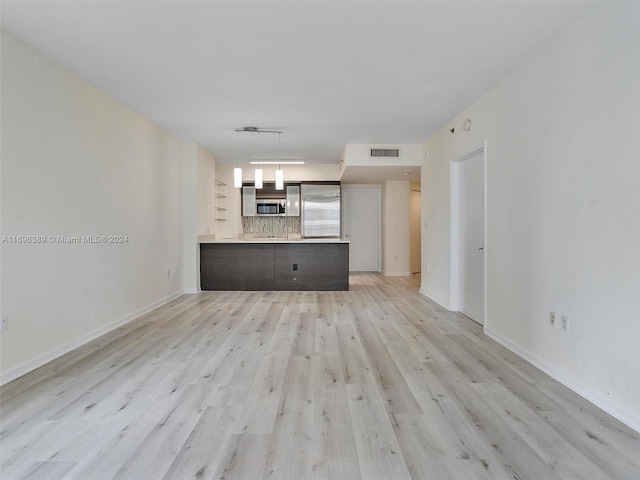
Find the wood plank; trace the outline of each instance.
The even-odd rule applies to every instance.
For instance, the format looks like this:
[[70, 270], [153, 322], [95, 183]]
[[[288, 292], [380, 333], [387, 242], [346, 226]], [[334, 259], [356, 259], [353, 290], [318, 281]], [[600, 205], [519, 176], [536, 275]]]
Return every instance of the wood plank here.
[[[118, 472], [150, 434], [157, 424], [159, 416], [168, 415], [173, 407], [172, 403], [155, 403], [156, 397], [148, 397], [146, 403], [143, 407], [134, 407], [127, 410], [125, 415], [119, 415], [115, 420], [108, 418], [105, 423], [110, 428], [103, 428], [98, 440], [94, 439], [87, 443], [93, 446], [79, 458], [77, 464], [68, 474], [65, 478], [69, 480], [80, 478], [114, 478]], [[155, 408], [148, 408], [151, 404]]]
[[363, 347], [360, 341], [356, 327], [352, 325], [342, 324], [336, 324], [336, 330], [340, 352], [342, 360], [343, 377], [346, 384], [355, 383], [361, 384], [366, 383], [371, 384], [375, 384], [374, 376], [370, 365]]
[[356, 479], [361, 478], [359, 465], [344, 379], [342, 375], [341, 360], [339, 354], [329, 352], [316, 354], [313, 358], [313, 378], [314, 382], [313, 399], [314, 409], [312, 430], [315, 434], [315, 439], [318, 443], [312, 454], [312, 464], [317, 466], [310, 478], [327, 479]]
[[315, 323], [316, 314], [309, 312], [304, 313], [298, 313], [297, 316], [299, 319], [295, 333], [293, 346], [291, 354], [299, 356], [308, 356], [313, 355], [315, 348], [316, 321]]
[[293, 347], [295, 335], [299, 327], [300, 317], [297, 313], [297, 306], [290, 305], [286, 305], [283, 309], [277, 324], [272, 335], [267, 349], [267, 353], [281, 353], [289, 355]]
[[427, 370], [431, 372], [433, 381], [438, 382], [443, 386], [444, 398], [452, 398], [464, 413], [466, 418], [472, 422], [479, 437], [483, 439], [485, 443], [492, 446], [505, 468], [509, 469], [516, 478], [534, 478], [557, 479], [561, 478], [553, 468], [544, 462], [514, 430], [510, 428], [503, 418], [484, 401], [478, 397], [472, 387], [472, 383], [452, 364], [438, 363], [426, 363]]
[[[207, 407], [203, 414], [177, 455], [163, 478], [167, 480], [178, 479], [213, 479], [216, 469], [223, 459], [224, 452], [231, 439], [232, 431], [236, 428], [242, 407]], [[212, 436], [212, 432], [217, 433]]]
[[202, 401], [207, 390], [205, 385], [190, 385], [171, 411], [157, 420], [159, 420], [137, 449], [133, 450], [130, 458], [115, 475], [114, 479], [147, 478], [162, 478], [185, 442], [200, 420], [204, 412]]
[[473, 450], [460, 441], [456, 442], [451, 442], [439, 427], [439, 423], [433, 423], [437, 415], [393, 414], [394, 430], [405, 457], [412, 479], [477, 479], [496, 480], [513, 478], [503, 471], [496, 470], [487, 458], [477, 457]]
[[[414, 477], [414, 464], [419, 464], [424, 468], [425, 463], [430, 466], [425, 470], [433, 472], [436, 478], [512, 478], [512, 472], [502, 464], [493, 451], [476, 432], [476, 426], [455, 401], [448, 397], [448, 391], [437, 379], [430, 376], [426, 363], [422, 364], [412, 357], [411, 352], [396, 345], [389, 345], [390, 351], [407, 381], [423, 411], [423, 416], [392, 415], [395, 431], [402, 446], [405, 441], [410, 456], [407, 460]], [[416, 437], [424, 437], [426, 452], [419, 446], [411, 444]], [[438, 457], [428, 460], [423, 456], [432, 454]], [[407, 424], [418, 422], [416, 427]], [[398, 420], [402, 418], [407, 420], [403, 423]]]
[[313, 452], [316, 447], [316, 439], [313, 430], [313, 380], [309, 374], [312, 370], [312, 358], [308, 356], [290, 356], [287, 368], [285, 383], [283, 387], [274, 432], [274, 442], [270, 450], [265, 469], [274, 478], [309, 478], [318, 466], [313, 463]]
[[61, 479], [72, 469], [76, 462], [44, 461], [46, 462], [37, 462], [20, 477], [24, 480], [38, 480], [43, 479], [52, 480]]
[[587, 415], [583, 416], [577, 412], [567, 411], [569, 412], [542, 412], [541, 416], [554, 428], [573, 446], [585, 456], [592, 463], [605, 472], [613, 479], [626, 478], [632, 479], [639, 478], [640, 466], [640, 442], [632, 441], [628, 443], [619, 441], [616, 434], [611, 432], [606, 426], [601, 426]]
[[363, 479], [376, 478], [385, 478], [397, 480], [410, 479], [411, 476], [394, 432], [388, 418], [384, 403], [375, 385], [351, 384], [346, 386], [348, 402], [361, 474]]
[[315, 340], [314, 353], [331, 353], [339, 355], [340, 349], [335, 325], [331, 319], [319, 318], [315, 320]]
[[499, 384], [474, 384], [473, 387], [478, 393], [504, 420], [531, 448], [534, 452], [548, 464], [555, 468], [560, 478], [567, 479], [599, 478], [606, 479], [607, 475], [595, 465], [591, 464], [576, 448], [566, 442], [562, 436], [516, 396], [503, 386]]
[[366, 312], [361, 315], [356, 314], [356, 328], [369, 363], [375, 373], [374, 377], [378, 386], [388, 413], [422, 413], [421, 409], [388, 351], [379, 337]]
[[289, 355], [285, 353], [269, 353], [264, 356], [254, 380], [248, 392], [241, 417], [241, 421], [237, 422], [237, 427], [233, 433], [240, 434], [244, 433], [253, 434], [269, 434], [274, 433], [274, 427], [280, 406], [280, 402], [289, 360]]

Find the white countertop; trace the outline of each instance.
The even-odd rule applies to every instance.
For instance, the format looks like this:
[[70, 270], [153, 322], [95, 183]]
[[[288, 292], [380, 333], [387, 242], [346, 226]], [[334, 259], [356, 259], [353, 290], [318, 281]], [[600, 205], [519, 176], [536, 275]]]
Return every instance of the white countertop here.
[[351, 243], [347, 240], [343, 240], [339, 238], [308, 238], [302, 239], [298, 237], [297, 239], [287, 239], [280, 237], [269, 238], [269, 237], [220, 238], [216, 238], [215, 235], [201, 235], [197, 237], [198, 243], [235, 243], [239, 244], [246, 243], [288, 243], [292, 244], [309, 243], [313, 244], [322, 243], [329, 243], [333, 244], [338, 243]]

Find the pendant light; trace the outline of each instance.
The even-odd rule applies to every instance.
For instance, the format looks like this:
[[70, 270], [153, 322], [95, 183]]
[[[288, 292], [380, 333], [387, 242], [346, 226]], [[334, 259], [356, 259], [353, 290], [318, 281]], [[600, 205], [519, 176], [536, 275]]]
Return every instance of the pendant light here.
[[242, 170], [239, 166], [239, 132], [240, 131], [236, 130], [237, 138], [237, 164], [235, 168], [234, 169], [234, 188], [242, 188]]
[[[283, 170], [281, 170], [280, 164], [278, 164], [278, 168], [275, 173], [275, 186], [276, 190], [283, 190], [284, 188], [284, 174]], [[279, 133], [278, 136], [278, 163], [280, 160], [280, 139], [281, 133]]]
[[255, 168], [255, 188], [258, 189], [262, 189], [263, 187], [263, 171], [261, 168], [257, 168], [256, 170]]
[[[255, 171], [255, 188], [258, 189], [262, 189], [263, 187], [263, 172], [262, 168], [256, 168]], [[258, 158], [260, 158], [260, 133], [258, 130]]]
[[[252, 164], [278, 164], [278, 169], [276, 172], [276, 187], [279, 191], [284, 189], [284, 177], [283, 172], [280, 167], [280, 163], [304, 163], [304, 161], [299, 161], [281, 162], [280, 153], [280, 136], [283, 131], [269, 130], [264, 130], [257, 127], [243, 127], [235, 130], [237, 134], [237, 151], [236, 166], [234, 169], [234, 188], [242, 188], [242, 170], [239, 165], [239, 132], [249, 132], [258, 134], [258, 160], [249, 162]], [[260, 133], [278, 134], [278, 156], [277, 161], [273, 162], [266, 161], [262, 161], [260, 149], [261, 148], [260, 137]], [[263, 189], [263, 171], [260, 167], [255, 169], [254, 177], [255, 189]]]
[[284, 179], [283, 170], [279, 169], [275, 172], [276, 187], [275, 185], [276, 190], [283, 190], [284, 188]]

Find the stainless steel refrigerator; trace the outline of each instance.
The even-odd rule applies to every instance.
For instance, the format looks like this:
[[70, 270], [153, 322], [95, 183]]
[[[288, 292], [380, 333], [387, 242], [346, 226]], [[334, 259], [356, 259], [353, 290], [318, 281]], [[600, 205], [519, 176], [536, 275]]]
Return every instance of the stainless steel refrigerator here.
[[302, 209], [301, 213], [302, 233], [302, 238], [340, 238], [341, 234], [341, 212], [340, 185], [308, 185], [302, 184], [301, 189]]

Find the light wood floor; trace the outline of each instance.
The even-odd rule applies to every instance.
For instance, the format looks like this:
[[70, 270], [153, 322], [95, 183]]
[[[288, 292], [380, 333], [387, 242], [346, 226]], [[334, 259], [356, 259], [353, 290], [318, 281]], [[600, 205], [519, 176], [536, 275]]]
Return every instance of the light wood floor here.
[[480, 327], [466, 318], [444, 311], [418, 293], [419, 278], [388, 278], [373, 274], [352, 275], [350, 292], [208, 292], [182, 297], [2, 388], [1, 469], [2, 479], [262, 479], [524, 479], [640, 479], [640, 436], [483, 335]]

